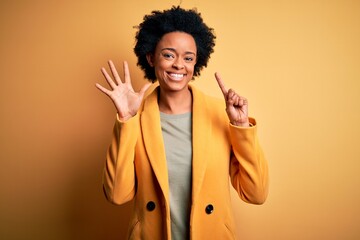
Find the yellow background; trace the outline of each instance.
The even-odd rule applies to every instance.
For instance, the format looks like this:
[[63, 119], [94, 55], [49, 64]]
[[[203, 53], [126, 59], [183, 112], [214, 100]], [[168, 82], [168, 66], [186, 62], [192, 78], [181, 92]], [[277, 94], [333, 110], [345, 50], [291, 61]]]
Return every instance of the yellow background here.
[[[267, 202], [261, 206], [254, 206], [243, 203], [233, 194], [234, 213], [241, 239], [360, 239], [360, 12], [360, 0], [256, 1], [234, 1], [182, 0], [182, 6], [186, 8], [198, 7], [206, 23], [216, 30], [217, 44], [209, 65], [194, 83], [209, 94], [222, 97], [213, 75], [218, 70], [227, 84], [250, 100], [250, 114], [258, 119], [259, 137], [269, 162], [270, 172], [270, 193]], [[109, 204], [102, 195], [101, 176], [106, 150], [110, 141], [115, 111], [111, 102], [94, 87], [95, 82], [106, 84], [99, 70], [111, 58], [120, 67], [123, 60], [128, 60], [136, 90], [145, 83], [142, 72], [136, 68], [136, 60], [133, 53], [135, 26], [142, 21], [143, 15], [155, 9], [164, 9], [176, 5], [181, 1], [116, 0], [80, 1], [17, 1], [0, 1], [0, 115], [1, 148], [0, 155], [0, 239], [122, 239], [126, 232], [131, 203], [118, 207]]]

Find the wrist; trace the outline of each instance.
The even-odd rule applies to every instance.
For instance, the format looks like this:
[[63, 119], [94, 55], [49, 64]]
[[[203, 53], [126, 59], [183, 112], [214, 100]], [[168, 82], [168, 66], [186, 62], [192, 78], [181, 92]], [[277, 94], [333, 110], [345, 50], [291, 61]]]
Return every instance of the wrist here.
[[119, 115], [121, 114], [117, 113], [118, 120], [121, 122], [125, 122], [133, 117], [133, 116], [130, 115], [126, 116], [121, 116]]
[[246, 121], [230, 121], [231, 124], [235, 126], [242, 127], [251, 127], [252, 125], [249, 121], [249, 119], [244, 120]]

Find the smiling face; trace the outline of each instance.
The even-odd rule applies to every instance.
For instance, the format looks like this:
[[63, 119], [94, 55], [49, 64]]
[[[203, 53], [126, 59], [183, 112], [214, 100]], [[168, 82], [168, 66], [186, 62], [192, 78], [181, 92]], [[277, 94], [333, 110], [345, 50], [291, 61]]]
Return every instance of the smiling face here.
[[194, 38], [189, 34], [182, 32], [172, 32], [164, 35], [158, 43], [155, 50], [154, 54], [147, 55], [147, 58], [150, 65], [155, 68], [155, 73], [160, 86], [161, 90], [168, 92], [175, 92], [187, 90], [188, 82], [193, 78], [194, 68], [196, 61], [196, 57], [197, 50]]

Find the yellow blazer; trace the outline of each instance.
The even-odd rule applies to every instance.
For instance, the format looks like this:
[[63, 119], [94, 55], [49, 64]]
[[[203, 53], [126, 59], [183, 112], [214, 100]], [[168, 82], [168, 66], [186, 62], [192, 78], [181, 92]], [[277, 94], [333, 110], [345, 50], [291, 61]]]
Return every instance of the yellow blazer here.
[[[192, 130], [193, 151], [192, 166], [192, 198], [190, 218], [190, 237], [195, 240], [210, 239], [236, 239], [236, 234], [230, 197], [230, 186], [229, 175], [232, 185], [244, 201], [255, 204], [261, 204], [265, 201], [268, 191], [268, 168], [256, 135], [256, 123], [254, 119], [250, 119], [253, 127], [245, 128], [237, 127], [230, 124], [226, 113], [224, 100], [206, 96], [193, 86], [189, 85], [193, 95]], [[144, 101], [136, 116], [125, 122], [121, 122], [117, 119], [115, 123], [112, 141], [108, 151], [104, 172], [103, 185], [105, 194], [108, 200], [116, 204], [121, 204], [134, 199], [134, 207], [128, 233], [128, 239], [145, 239], [154, 240], [171, 239], [168, 174], [157, 98], [157, 88], [144, 99]]]

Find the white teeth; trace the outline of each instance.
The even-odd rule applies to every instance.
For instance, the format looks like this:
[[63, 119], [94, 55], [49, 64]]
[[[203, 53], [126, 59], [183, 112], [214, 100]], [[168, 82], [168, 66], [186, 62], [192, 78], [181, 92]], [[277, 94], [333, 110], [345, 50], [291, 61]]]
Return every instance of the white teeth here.
[[179, 74], [171, 73], [170, 76], [174, 78], [179, 79], [183, 77], [185, 75], [183, 74]]

